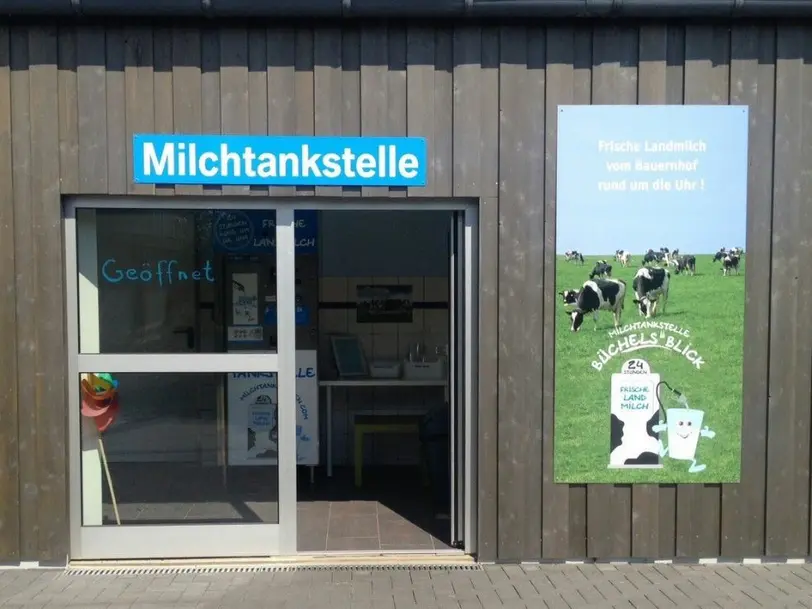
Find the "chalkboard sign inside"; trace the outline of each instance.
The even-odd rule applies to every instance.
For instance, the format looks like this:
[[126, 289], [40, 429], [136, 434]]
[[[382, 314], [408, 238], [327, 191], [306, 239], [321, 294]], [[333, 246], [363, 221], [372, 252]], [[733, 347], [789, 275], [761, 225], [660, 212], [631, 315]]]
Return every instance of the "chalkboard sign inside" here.
[[253, 242], [254, 234], [254, 228], [250, 218], [244, 212], [238, 211], [232, 212], [221, 212], [216, 219], [214, 229], [214, 237], [216, 244], [226, 251], [238, 251], [250, 247]]
[[[276, 212], [271, 209], [245, 209], [218, 212], [216, 218], [212, 224], [212, 235], [214, 251], [232, 254], [274, 254], [276, 250]], [[294, 236], [296, 253], [317, 253], [318, 210], [295, 210], [294, 215]]]
[[336, 366], [339, 376], [343, 378], [368, 376], [369, 372], [367, 363], [362, 346], [357, 336], [351, 335], [333, 335], [331, 339], [333, 353]]

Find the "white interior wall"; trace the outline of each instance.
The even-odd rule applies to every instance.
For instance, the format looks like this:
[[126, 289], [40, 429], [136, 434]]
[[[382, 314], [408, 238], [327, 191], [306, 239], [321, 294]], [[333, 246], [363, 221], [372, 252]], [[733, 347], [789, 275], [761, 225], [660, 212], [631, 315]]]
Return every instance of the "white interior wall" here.
[[[448, 293], [450, 212], [410, 210], [406, 211], [323, 211], [320, 215], [320, 302], [355, 302], [357, 285], [412, 285], [414, 302], [448, 303]], [[429, 310], [415, 309], [412, 323], [357, 324], [355, 310], [323, 309], [319, 311], [319, 335], [320, 370], [334, 369], [329, 341], [331, 333], [351, 333], [358, 336], [369, 359], [405, 359], [411, 344], [419, 340], [426, 344], [430, 353], [434, 347], [448, 344], [449, 313], [447, 308]], [[445, 397], [442, 388], [354, 389], [333, 390], [333, 456], [335, 465], [349, 465], [353, 459], [352, 417], [355, 411], [421, 411]], [[419, 445], [414, 437], [392, 436], [377, 437], [373, 435], [364, 445], [364, 462], [380, 465], [417, 463]], [[322, 391], [321, 404], [326, 399]]]

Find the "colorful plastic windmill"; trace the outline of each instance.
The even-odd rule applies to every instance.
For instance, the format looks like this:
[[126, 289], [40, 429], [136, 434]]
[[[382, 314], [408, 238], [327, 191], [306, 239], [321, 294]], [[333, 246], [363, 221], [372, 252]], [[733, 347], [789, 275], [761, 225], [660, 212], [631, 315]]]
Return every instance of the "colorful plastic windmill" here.
[[94, 422], [98, 433], [98, 443], [100, 456], [107, 480], [117, 524], [121, 524], [113, 483], [110, 473], [102, 438], [102, 433], [112, 425], [119, 411], [118, 388], [118, 381], [109, 373], [82, 374], [81, 381], [81, 414]]

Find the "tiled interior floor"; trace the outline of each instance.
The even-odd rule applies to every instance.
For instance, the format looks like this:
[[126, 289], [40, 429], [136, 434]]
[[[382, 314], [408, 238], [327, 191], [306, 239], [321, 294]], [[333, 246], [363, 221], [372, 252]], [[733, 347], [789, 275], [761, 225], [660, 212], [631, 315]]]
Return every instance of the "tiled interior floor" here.
[[[300, 468], [298, 491], [298, 548], [300, 552], [346, 551], [425, 551], [450, 550], [450, 520], [438, 518], [434, 512], [429, 488], [423, 486], [419, 468], [406, 466], [366, 466], [364, 470], [364, 487], [354, 488], [352, 468], [336, 467], [332, 478], [326, 478], [323, 468], [319, 468], [314, 485], [310, 483], [309, 468]], [[276, 468], [262, 467], [229, 468], [227, 486], [223, 482], [223, 472], [220, 468], [178, 463], [111, 463], [110, 468], [122, 524], [278, 523]], [[103, 524], [115, 525], [115, 518], [106, 481], [103, 482]]]
[[300, 477], [298, 496], [298, 548], [300, 552], [349, 551], [423, 551], [450, 550], [450, 520], [438, 518], [433, 509], [429, 489], [423, 486], [418, 468], [400, 466], [364, 467], [364, 486], [360, 489], [354, 488], [352, 468], [335, 468], [333, 478], [317, 477], [316, 484], [311, 487], [305, 476]]

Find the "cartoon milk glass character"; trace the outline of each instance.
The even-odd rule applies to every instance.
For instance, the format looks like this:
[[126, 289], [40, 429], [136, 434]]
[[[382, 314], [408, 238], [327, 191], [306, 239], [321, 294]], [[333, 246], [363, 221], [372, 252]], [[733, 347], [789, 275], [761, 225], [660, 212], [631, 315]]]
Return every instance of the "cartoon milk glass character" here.
[[668, 456], [673, 459], [692, 462], [687, 470], [691, 473], [698, 473], [706, 469], [706, 464], [697, 463], [696, 453], [700, 436], [711, 440], [717, 434], [706, 426], [702, 427], [705, 411], [690, 408], [686, 397], [669, 386], [669, 389], [678, 395], [677, 401], [682, 404], [683, 408], [670, 408], [665, 410], [666, 420], [654, 425], [652, 429], [655, 433], [667, 432], [667, 447], [660, 439], [660, 457]]

